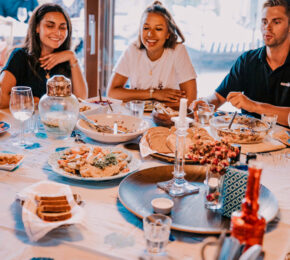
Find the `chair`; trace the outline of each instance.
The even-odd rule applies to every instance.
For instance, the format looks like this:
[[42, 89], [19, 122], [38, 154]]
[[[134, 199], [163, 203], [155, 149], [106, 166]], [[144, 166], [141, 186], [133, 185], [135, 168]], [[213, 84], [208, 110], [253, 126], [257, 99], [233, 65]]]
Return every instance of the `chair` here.
[[0, 67], [3, 67], [5, 63], [8, 56], [9, 52], [13, 45], [13, 22], [9, 20], [6, 20], [4, 17], [0, 16]]

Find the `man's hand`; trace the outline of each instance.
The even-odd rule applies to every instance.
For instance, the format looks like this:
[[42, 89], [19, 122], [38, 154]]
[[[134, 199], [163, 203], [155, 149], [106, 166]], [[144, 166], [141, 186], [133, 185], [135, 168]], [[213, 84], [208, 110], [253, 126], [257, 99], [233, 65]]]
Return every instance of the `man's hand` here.
[[72, 51], [68, 50], [65, 51], [57, 52], [49, 54], [40, 58], [39, 59], [41, 65], [40, 66], [44, 68], [46, 70], [50, 70], [58, 64], [74, 59], [74, 55]]
[[256, 103], [247, 97], [241, 92], [230, 92], [227, 97], [226, 100], [231, 103], [231, 104], [237, 108], [246, 110], [250, 112], [254, 112], [254, 108], [253, 110], [255, 104], [253, 103]]
[[197, 123], [199, 121], [198, 116], [198, 111], [197, 113], [198, 107], [198, 105], [208, 105], [208, 102], [206, 100], [202, 99], [196, 99], [198, 100], [194, 100], [190, 105], [189, 108], [193, 110], [194, 114], [194, 117]]

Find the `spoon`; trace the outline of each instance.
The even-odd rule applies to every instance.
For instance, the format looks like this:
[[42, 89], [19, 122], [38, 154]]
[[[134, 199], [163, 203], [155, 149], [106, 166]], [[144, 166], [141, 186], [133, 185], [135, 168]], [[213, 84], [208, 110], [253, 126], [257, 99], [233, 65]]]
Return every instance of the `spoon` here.
[[93, 125], [96, 129], [101, 131], [104, 132], [108, 132], [116, 134], [117, 133], [121, 133], [123, 134], [126, 133], [120, 130], [116, 130], [116, 128], [114, 132], [114, 129], [108, 126], [105, 126], [99, 125], [92, 120], [91, 120], [85, 116], [86, 115], [80, 113], [79, 116], [81, 119], [85, 121], [91, 125]]
[[237, 114], [237, 111], [235, 111], [233, 116], [229, 124], [228, 129], [230, 129]]

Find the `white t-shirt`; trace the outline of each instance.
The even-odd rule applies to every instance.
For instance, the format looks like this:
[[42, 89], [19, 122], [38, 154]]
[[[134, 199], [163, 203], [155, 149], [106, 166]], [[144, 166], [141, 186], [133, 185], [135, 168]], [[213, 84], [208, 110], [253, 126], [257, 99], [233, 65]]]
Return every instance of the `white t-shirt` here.
[[177, 44], [175, 49], [167, 48], [166, 47], [161, 57], [155, 61], [151, 61], [148, 57], [145, 49], [139, 49], [134, 42], [123, 53], [119, 59], [114, 69], [115, 72], [129, 78], [130, 82], [130, 89], [148, 89], [152, 87], [155, 89], [163, 89], [165, 88], [180, 89], [179, 84], [196, 78], [196, 73], [190, 59], [184, 44]]

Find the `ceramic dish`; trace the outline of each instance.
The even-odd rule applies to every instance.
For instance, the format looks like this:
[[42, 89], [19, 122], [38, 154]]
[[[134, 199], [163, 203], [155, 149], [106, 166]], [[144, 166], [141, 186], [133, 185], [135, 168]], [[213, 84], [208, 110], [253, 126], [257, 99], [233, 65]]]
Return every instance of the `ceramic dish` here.
[[[13, 170], [21, 164], [24, 158], [24, 156], [22, 155], [17, 155], [21, 157], [20, 158], [17, 162], [18, 163], [14, 163], [8, 164], [9, 163], [4, 164], [0, 164], [0, 170], [12, 171]], [[9, 154], [7, 155], [11, 155], [13, 154]]]
[[7, 123], [3, 121], [0, 121], [0, 133], [4, 133], [5, 132], [9, 129], [10, 129], [10, 124]]
[[106, 147], [106, 149], [119, 150], [120, 150], [128, 155], [129, 164], [128, 162], [129, 171], [115, 175], [106, 177], [98, 177], [100, 178], [92, 177], [83, 177], [79, 175], [73, 174], [67, 172], [62, 168], [59, 167], [58, 162], [62, 155], [66, 150], [60, 151], [61, 152], [56, 152], [51, 154], [48, 159], [48, 163], [52, 168], [53, 171], [61, 176], [71, 179], [77, 180], [88, 181], [100, 181], [111, 180], [121, 178], [136, 171], [140, 167], [141, 163], [138, 159], [133, 156], [130, 152], [124, 149], [120, 148]]
[[127, 133], [121, 133], [115, 134], [111, 133], [99, 132], [91, 126], [86, 122], [80, 119], [77, 123], [77, 128], [89, 137], [97, 141], [104, 143], [116, 143], [125, 142], [134, 139], [145, 132], [149, 127], [149, 122], [137, 117], [127, 115], [117, 114], [92, 114], [88, 111], [83, 113], [90, 119], [96, 122], [100, 125], [104, 126], [108, 126], [112, 128], [114, 127], [114, 123], [117, 123], [118, 127], [128, 131]]
[[147, 100], [145, 101], [144, 112], [151, 112], [153, 110], [154, 106], [154, 101], [152, 100]]
[[212, 131], [216, 138], [226, 138], [229, 142], [245, 144], [258, 143], [262, 142], [267, 135], [270, 128], [268, 124], [258, 119], [250, 117], [244, 116], [246, 115], [240, 116], [236, 116], [230, 129], [228, 129], [229, 124], [232, 118], [232, 115], [226, 115], [224, 116], [220, 116], [210, 119], [210, 127]]

